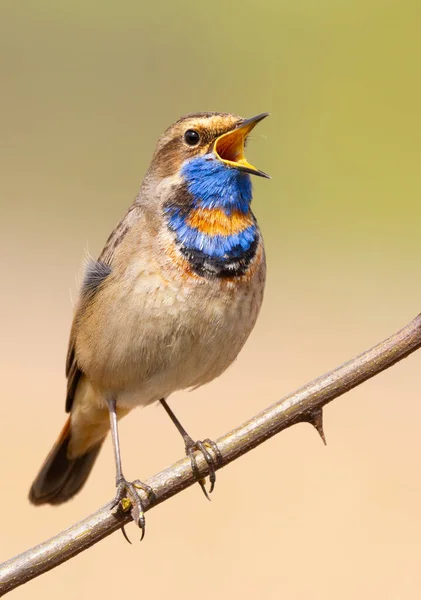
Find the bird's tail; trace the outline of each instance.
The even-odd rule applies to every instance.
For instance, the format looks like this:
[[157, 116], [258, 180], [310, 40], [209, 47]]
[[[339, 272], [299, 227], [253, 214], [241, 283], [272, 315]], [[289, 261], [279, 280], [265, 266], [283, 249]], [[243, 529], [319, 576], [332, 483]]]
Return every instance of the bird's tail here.
[[84, 454], [73, 459], [68, 458], [68, 450], [71, 434], [71, 425], [69, 417], [58, 439], [46, 459], [31, 487], [29, 494], [29, 499], [33, 504], [38, 505], [46, 503], [56, 505], [65, 502], [71, 498], [82, 488], [90, 473], [103, 443], [103, 438]]

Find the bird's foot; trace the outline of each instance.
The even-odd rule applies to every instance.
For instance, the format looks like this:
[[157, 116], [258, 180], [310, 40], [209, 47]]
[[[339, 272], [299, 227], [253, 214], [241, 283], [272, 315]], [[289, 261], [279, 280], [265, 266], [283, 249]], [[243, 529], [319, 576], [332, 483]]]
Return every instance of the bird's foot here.
[[[186, 448], [186, 455], [190, 458], [193, 474], [198, 481], [204, 494], [208, 500], [210, 500], [209, 495], [214, 490], [216, 478], [215, 468], [222, 465], [222, 456], [220, 451], [215, 442], [209, 439], [194, 442], [190, 437], [185, 440]], [[205, 486], [206, 479], [201, 477], [200, 475], [195, 453], [197, 451], [202, 453], [208, 467], [209, 473], [210, 488], [208, 493]]]
[[[141, 541], [143, 540], [145, 533], [145, 524], [144, 507], [141, 499], [136, 490], [140, 489], [140, 490], [144, 491], [148, 498], [152, 500], [156, 497], [151, 487], [138, 480], [129, 483], [123, 476], [117, 482], [116, 486], [117, 488], [115, 498], [111, 507], [111, 509], [117, 506], [124, 512], [130, 512], [132, 518], [141, 530]], [[124, 536], [129, 543], [131, 543], [127, 535], [123, 525], [122, 530]]]

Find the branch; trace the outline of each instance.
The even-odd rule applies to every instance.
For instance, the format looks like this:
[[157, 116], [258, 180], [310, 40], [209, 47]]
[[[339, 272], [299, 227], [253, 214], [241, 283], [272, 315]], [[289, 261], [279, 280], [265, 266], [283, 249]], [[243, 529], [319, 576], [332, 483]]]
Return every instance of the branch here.
[[[281, 431], [299, 422], [308, 422], [314, 425], [324, 441], [322, 422], [322, 408], [329, 402], [393, 365], [421, 347], [421, 314], [404, 328], [376, 346], [334, 370], [312, 381], [217, 440], [222, 459], [219, 468], [238, 458]], [[119, 511], [110, 512], [111, 501], [93, 514], [47, 541], [7, 561], [0, 565], [0, 596], [68, 560], [122, 527], [131, 520], [130, 514]], [[164, 501], [195, 483], [189, 458], [185, 458], [144, 482], [156, 492], [153, 500], [140, 491], [145, 511]], [[208, 474], [206, 463], [199, 452], [197, 459], [200, 475], [204, 476]]]

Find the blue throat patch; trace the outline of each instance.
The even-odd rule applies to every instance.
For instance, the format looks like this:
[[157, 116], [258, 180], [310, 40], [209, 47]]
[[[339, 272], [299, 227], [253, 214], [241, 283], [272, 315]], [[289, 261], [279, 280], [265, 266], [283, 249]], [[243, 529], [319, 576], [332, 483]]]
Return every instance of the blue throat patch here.
[[249, 175], [238, 170], [225, 165], [212, 154], [190, 160], [183, 167], [181, 173], [185, 180], [188, 194], [188, 201], [181, 204], [173, 203], [168, 204], [165, 209], [170, 227], [175, 233], [182, 252], [193, 262], [201, 265], [199, 270], [210, 271], [216, 276], [242, 274], [255, 254], [259, 235], [255, 222], [238, 232], [225, 235], [210, 235], [192, 226], [187, 222], [192, 211], [199, 208], [210, 210], [223, 210], [229, 218], [233, 212], [249, 215], [252, 196], [252, 187]]
[[250, 175], [225, 165], [212, 154], [209, 154], [189, 161], [183, 167], [181, 173], [187, 183], [188, 189], [193, 198], [194, 206], [209, 209], [216, 208], [223, 209], [228, 216], [234, 210], [248, 214], [252, 197], [252, 187]]

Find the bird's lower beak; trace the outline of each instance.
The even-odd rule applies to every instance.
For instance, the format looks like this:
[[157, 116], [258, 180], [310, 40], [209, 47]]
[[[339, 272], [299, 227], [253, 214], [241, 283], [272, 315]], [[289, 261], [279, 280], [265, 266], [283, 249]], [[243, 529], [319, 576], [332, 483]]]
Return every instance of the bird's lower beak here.
[[244, 154], [245, 140], [249, 134], [259, 122], [269, 115], [269, 113], [263, 113], [253, 117], [242, 121], [232, 130], [222, 135], [216, 139], [214, 147], [214, 152], [219, 159], [228, 166], [239, 170], [266, 178], [270, 178], [270, 176], [256, 168], [247, 161]]

